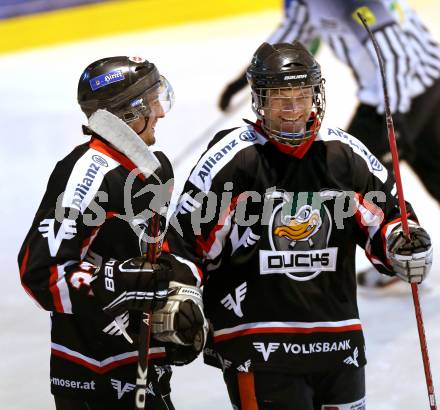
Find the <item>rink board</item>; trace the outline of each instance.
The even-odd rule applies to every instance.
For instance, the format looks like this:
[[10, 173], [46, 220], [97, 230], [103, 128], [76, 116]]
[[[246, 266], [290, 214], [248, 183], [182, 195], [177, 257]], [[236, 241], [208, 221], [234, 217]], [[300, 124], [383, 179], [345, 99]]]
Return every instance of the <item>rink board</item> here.
[[272, 9], [281, 10], [281, 0], [224, 0], [217, 2], [194, 0], [125, 0], [114, 2], [107, 2], [13, 18], [0, 22], [0, 53], [9, 52], [59, 43], [77, 41], [119, 33], [156, 29], [160, 27], [170, 26], [226, 17], [245, 13], [262, 11]]

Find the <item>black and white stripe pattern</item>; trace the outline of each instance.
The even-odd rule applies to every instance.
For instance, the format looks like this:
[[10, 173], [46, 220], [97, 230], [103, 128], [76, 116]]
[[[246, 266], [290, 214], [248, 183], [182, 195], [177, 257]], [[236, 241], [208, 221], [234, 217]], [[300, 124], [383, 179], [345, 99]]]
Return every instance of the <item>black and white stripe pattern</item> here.
[[[405, 18], [401, 25], [393, 24], [376, 31], [376, 36], [384, 57], [387, 80], [389, 85], [391, 111], [407, 112], [410, 107], [412, 98], [422, 93], [440, 77], [440, 47], [434, 41], [430, 34], [422, 24], [417, 16], [411, 9], [407, 8], [405, 12]], [[370, 53], [374, 53], [373, 45], [369, 41], [368, 46]]]
[[303, 4], [298, 1], [293, 1], [286, 13], [286, 18], [276, 31], [271, 36], [268, 40], [269, 43], [293, 42], [294, 40], [298, 40], [305, 44], [309, 44], [313, 39], [320, 35], [310, 23], [309, 18], [309, 10], [306, 4]]
[[[440, 47], [415, 13], [404, 0], [395, 1], [392, 8], [389, 0], [381, 0], [381, 4], [370, 0], [364, 0], [363, 6], [371, 9], [378, 23], [373, 28], [383, 55], [392, 112], [407, 112], [410, 108], [412, 99], [421, 94], [440, 77]], [[357, 30], [352, 15], [360, 4], [353, 1], [353, 8], [350, 12], [350, 1], [330, 0], [292, 0], [283, 23], [268, 40], [272, 43], [299, 40], [307, 45], [317, 34], [329, 45], [339, 59], [350, 66], [359, 88], [358, 97], [363, 104], [376, 106], [379, 112], [384, 112], [381, 80], [377, 60], [373, 46], [366, 36], [362, 37], [362, 31]]]
[[[410, 95], [405, 90], [409, 90], [409, 81], [408, 77], [409, 69], [409, 58], [405, 52], [403, 46], [402, 32], [398, 30], [396, 25], [392, 25], [376, 31], [375, 35], [381, 51], [384, 61], [385, 75], [387, 79], [388, 88], [390, 99], [390, 108], [393, 113], [397, 111], [404, 112], [408, 111], [410, 103]], [[372, 56], [375, 55], [374, 47], [371, 41], [368, 40], [367, 47]], [[379, 111], [385, 111], [382, 103]]]
[[131, 292], [124, 291], [116, 298], [106, 306], [102, 309], [105, 311], [109, 311], [113, 310], [119, 306], [123, 305], [128, 301], [140, 301], [153, 300], [153, 299], [158, 301], [166, 299], [168, 295], [168, 290], [162, 290], [157, 292], [135, 291], [129, 291]]

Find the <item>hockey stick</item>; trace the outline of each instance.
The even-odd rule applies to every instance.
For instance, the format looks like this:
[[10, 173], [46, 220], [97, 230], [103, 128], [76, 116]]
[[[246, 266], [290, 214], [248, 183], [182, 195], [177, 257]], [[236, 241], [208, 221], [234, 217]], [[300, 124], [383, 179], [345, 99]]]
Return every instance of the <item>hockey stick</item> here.
[[[161, 166], [158, 160], [141, 139], [132, 129], [116, 116], [105, 110], [98, 110], [90, 117], [88, 127], [99, 135], [103, 136], [118, 150], [127, 156], [138, 168], [147, 179]], [[151, 331], [150, 321], [152, 313], [152, 307], [145, 312], [142, 312], [142, 317], [139, 330], [138, 361], [135, 395], [135, 410], [145, 410], [148, 367], [148, 354], [150, 345]], [[146, 256], [150, 263], [155, 263], [159, 243], [156, 239], [159, 231], [159, 216], [156, 212], [152, 217], [148, 226], [150, 238], [154, 238], [154, 243], [148, 243]], [[153, 298], [151, 306], [155, 302]]]
[[[364, 16], [359, 11], [357, 15], [366, 29], [375, 49], [379, 65], [382, 81], [384, 95], [385, 111], [389, 142], [395, 178], [400, 211], [401, 211], [402, 225], [405, 236], [409, 239], [409, 230], [407, 214], [404, 197], [399, 165], [399, 160], [396, 142], [394, 127], [390, 107], [387, 84], [385, 76], [383, 60], [382, 54], [376, 39], [369, 26]], [[429, 404], [431, 410], [437, 409], [431, 372], [429, 356], [424, 327], [422, 313], [419, 298], [417, 283], [411, 283], [411, 287], [414, 306], [421, 350], [428, 393]]]
[[[150, 307], [146, 312], [142, 312], [142, 318], [140, 323], [139, 336], [139, 343], [138, 352], [139, 356], [138, 360], [136, 386], [135, 393], [135, 410], [146, 410], [146, 393], [148, 370], [148, 355], [151, 338], [151, 325], [150, 321], [152, 316], [152, 307], [154, 303], [154, 296]], [[159, 216], [156, 212], [152, 217], [148, 225], [149, 237], [154, 239], [154, 243], [148, 243], [147, 251], [145, 255], [150, 263], [155, 263], [156, 261], [159, 242], [156, 238], [158, 237], [160, 223]]]
[[215, 132], [219, 131], [226, 122], [234, 115], [240, 111], [250, 99], [247, 93], [246, 96], [239, 100], [237, 104], [228, 111], [220, 116], [211, 124], [198, 135], [191, 143], [191, 144], [184, 148], [181, 153], [179, 153], [174, 161], [172, 161], [173, 167], [176, 168], [182, 164], [182, 162], [186, 160], [188, 156], [194, 152], [193, 146], [196, 145], [198, 146], [203, 143], [208, 143], [213, 136]]
[[125, 123], [120, 119], [106, 110], [99, 109], [89, 117], [88, 127], [97, 134], [102, 136], [115, 147], [134, 163], [147, 179], [160, 165], [158, 160], [154, 155], [148, 148], [148, 147], [136, 133]]

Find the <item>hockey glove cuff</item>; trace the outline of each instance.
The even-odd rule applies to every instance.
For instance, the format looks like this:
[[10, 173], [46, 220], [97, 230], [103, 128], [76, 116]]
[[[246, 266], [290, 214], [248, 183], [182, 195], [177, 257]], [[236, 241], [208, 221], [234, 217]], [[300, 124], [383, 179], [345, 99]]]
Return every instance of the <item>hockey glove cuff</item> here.
[[165, 342], [169, 342], [180, 345], [193, 346], [196, 351], [201, 351], [205, 343], [207, 330], [207, 322], [204, 316], [203, 310], [202, 293], [199, 288], [172, 281], [169, 286], [167, 302], [162, 308], [154, 312], [152, 318], [152, 334], [155, 339]]

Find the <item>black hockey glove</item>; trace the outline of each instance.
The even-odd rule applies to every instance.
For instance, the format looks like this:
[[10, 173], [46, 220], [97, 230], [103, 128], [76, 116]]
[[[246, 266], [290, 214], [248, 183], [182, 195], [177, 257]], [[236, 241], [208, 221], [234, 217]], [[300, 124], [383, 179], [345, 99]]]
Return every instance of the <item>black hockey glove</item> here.
[[170, 360], [170, 364], [181, 365], [186, 364], [194, 360], [203, 349], [206, 339], [207, 327], [207, 322], [204, 316], [203, 311], [202, 293], [199, 288], [176, 282], [170, 282], [167, 303], [160, 309], [155, 311], [152, 317], [152, 334], [155, 339], [165, 342], [171, 342], [166, 346], [168, 360]]
[[222, 111], [226, 111], [230, 104], [232, 97], [247, 85], [246, 73], [242, 73], [237, 79], [227, 85], [223, 91], [220, 97], [219, 103], [219, 107]]
[[156, 264], [152, 264], [147, 261], [145, 257], [136, 257], [123, 262], [112, 260], [107, 261], [104, 265], [99, 268], [92, 279], [92, 288], [104, 311], [112, 316], [117, 316], [128, 310], [132, 310], [145, 311], [149, 309], [159, 309], [164, 306], [167, 298], [169, 279], [171, 276], [171, 267], [164, 263]]
[[392, 268], [397, 276], [404, 281], [411, 283], [421, 283], [429, 272], [432, 264], [432, 247], [430, 237], [425, 230], [415, 223], [410, 222], [409, 231], [410, 229], [410, 240], [407, 240], [404, 236], [401, 224], [397, 226], [389, 235], [386, 242], [387, 254]]

